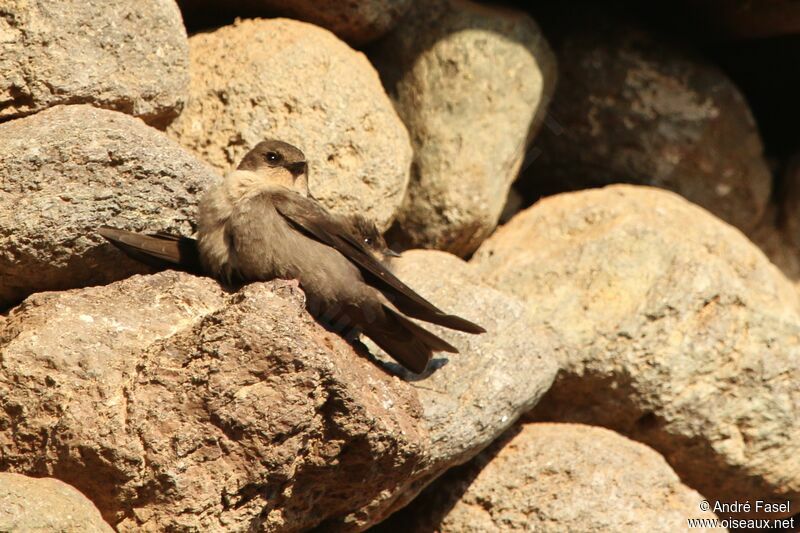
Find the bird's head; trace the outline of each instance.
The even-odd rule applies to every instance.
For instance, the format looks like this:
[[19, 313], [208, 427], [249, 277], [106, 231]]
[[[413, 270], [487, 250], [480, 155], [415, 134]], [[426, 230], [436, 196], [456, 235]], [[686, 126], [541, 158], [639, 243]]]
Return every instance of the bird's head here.
[[259, 143], [245, 155], [236, 169], [253, 173], [270, 185], [285, 187], [304, 196], [308, 196], [308, 165], [304, 153], [295, 146], [279, 140], [266, 140]]

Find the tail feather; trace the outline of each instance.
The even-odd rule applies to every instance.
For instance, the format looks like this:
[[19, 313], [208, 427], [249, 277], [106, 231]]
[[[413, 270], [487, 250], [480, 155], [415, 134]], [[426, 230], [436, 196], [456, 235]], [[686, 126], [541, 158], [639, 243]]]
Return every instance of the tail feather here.
[[148, 265], [159, 269], [174, 268], [192, 273], [201, 274], [202, 270], [196, 241], [191, 238], [163, 233], [147, 235], [140, 234], [107, 226], [101, 226], [98, 230], [99, 234], [131, 258]]
[[393, 299], [387, 295], [390, 300], [400, 311], [414, 318], [446, 327], [456, 330], [474, 334], [486, 333], [485, 328], [468, 320], [458, 316], [441, 312], [419, 304], [411, 300], [399, 299]]
[[458, 353], [457, 348], [388, 307], [382, 306], [384, 320], [370, 324], [364, 328], [364, 333], [369, 337], [388, 354], [406, 368], [416, 373], [423, 372], [431, 358], [434, 351], [443, 351], [451, 353]]

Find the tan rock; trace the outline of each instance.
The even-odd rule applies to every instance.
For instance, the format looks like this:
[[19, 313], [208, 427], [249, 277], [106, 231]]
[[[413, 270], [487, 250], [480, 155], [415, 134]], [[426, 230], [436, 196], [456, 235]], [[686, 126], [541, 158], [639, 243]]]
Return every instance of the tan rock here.
[[535, 418], [584, 422], [610, 427], [660, 451], [685, 482], [713, 500], [791, 500], [800, 505], [800, 428], [798, 421], [800, 390], [794, 377], [800, 369], [800, 307], [793, 287], [741, 233], [672, 193], [644, 187], [617, 186], [551, 197], [522, 212], [483, 244], [473, 259], [488, 281], [525, 300], [535, 322], [551, 329], [564, 340], [564, 367], [554, 386], [534, 410]]
[[196, 215], [195, 208], [197, 198], [216, 177], [212, 169], [160, 132], [129, 116], [84, 105], [55, 107], [32, 116], [0, 124], [0, 289], [0, 309], [16, 303], [32, 292], [110, 282], [144, 270], [143, 266], [123, 257], [96, 233], [97, 226], [106, 223], [131, 230], [170, 231], [191, 234]]
[[402, 118], [409, 129], [415, 153], [412, 181], [393, 239], [411, 246], [443, 249], [462, 256], [471, 253], [497, 224], [510, 188], [524, 158], [527, 145], [542, 117], [555, 83], [556, 66], [553, 54], [535, 22], [522, 12], [486, 6], [462, 0], [437, 0], [433, 2], [419, 2], [392, 33], [378, 44], [373, 58]]
[[178, 0], [186, 16], [215, 14], [222, 12], [243, 16], [273, 16], [277, 14], [291, 18], [306, 21], [329, 30], [342, 39], [354, 45], [363, 45], [383, 35], [392, 28], [412, 4], [412, 0], [359, 0], [355, 2], [345, 2], [333, 0]]
[[377, 362], [363, 350], [356, 352], [341, 339], [318, 326], [303, 309], [302, 295], [294, 281], [253, 284], [229, 295], [212, 280], [171, 272], [135, 277], [103, 287], [33, 295], [0, 321], [0, 349], [3, 355], [0, 392], [0, 469], [36, 475], [51, 475], [73, 484], [93, 499], [111, 524], [121, 530], [186, 528], [238, 530], [256, 524], [268, 531], [305, 529], [319, 525], [331, 531], [363, 530], [402, 506], [445, 470], [470, 459], [499, 435], [544, 394], [556, 374], [556, 359], [552, 337], [529, 321], [524, 304], [479, 282], [471, 266], [447, 254], [429, 251], [410, 253], [395, 265], [398, 273], [444, 309], [482, 322], [489, 332], [477, 337], [432, 327], [461, 350], [459, 355], [437, 357], [429, 377], [392, 376], [399, 368], [383, 359]]
[[520, 182], [528, 188], [561, 191], [622, 182], [662, 187], [676, 192], [743, 230], [749, 230], [759, 222], [769, 199], [772, 179], [762, 153], [762, 145], [754, 119], [742, 94], [720, 69], [681, 49], [672, 46], [641, 30], [595, 16], [581, 24], [575, 24], [560, 41], [557, 51], [561, 67], [559, 88], [553, 99], [551, 115], [558, 127], [544, 129], [537, 139], [540, 154]]
[[[688, 531], [687, 518], [715, 519], [714, 513], [700, 511], [702, 496], [684, 485], [659, 454], [647, 447], [602, 428], [570, 424], [528, 424], [515, 427], [468, 464], [452, 470], [426, 490], [415, 502], [379, 527], [376, 531], [439, 532], [535, 531], [548, 532], [576, 531], [589, 532], [625, 531]], [[691, 530], [709, 531], [713, 529], [701, 527]]]
[[[432, 361], [432, 370], [422, 381], [405, 374], [406, 379], [411, 379], [423, 409], [422, 423], [430, 437], [427, 464], [410, 485], [384, 512], [370, 516], [374, 521], [401, 507], [430, 482], [450, 467], [467, 461], [490, 443], [542, 397], [551, 385], [557, 369], [557, 346], [551, 334], [530, 319], [522, 302], [484, 284], [475, 269], [457, 257], [440, 251], [417, 250], [404, 253], [402, 258], [392, 263], [394, 272], [427, 298], [448, 311], [478, 322], [488, 331], [480, 336], [454, 332], [444, 328], [426, 325], [430, 330], [446, 339], [459, 349], [459, 354], [441, 354]], [[380, 353], [379, 349], [370, 344], [371, 353]], [[391, 369], [400, 371], [398, 365], [393, 364]], [[382, 361], [391, 361], [385, 354]]]
[[0, 473], [0, 530], [17, 532], [48, 531], [63, 533], [113, 533], [113, 529], [104, 521], [96, 507], [82, 494], [72, 487], [56, 479], [48, 478], [33, 478], [11, 473]]
[[156, 126], [164, 127], [179, 114], [187, 95], [189, 61], [187, 39], [179, 10], [173, 0], [142, 0], [120, 3], [97, 0], [63, 0], [56, 4], [47, 0], [4, 0], [0, 30], [0, 119], [24, 116], [58, 104], [86, 103], [135, 115]]
[[265, 138], [278, 138], [296, 145], [304, 151], [310, 162], [310, 190], [328, 208], [340, 213], [360, 213], [373, 220], [384, 230], [391, 223], [405, 195], [412, 155], [407, 132], [384, 92], [377, 74], [363, 55], [353, 50], [326, 30], [305, 23], [282, 19], [241, 21], [213, 32], [197, 34], [190, 39], [191, 73], [190, 102], [181, 116], [169, 129], [170, 134], [222, 171], [236, 164], [246, 151]]
[[420, 409], [412, 388], [388, 374], [313, 321], [303, 308], [303, 296], [294, 282], [279, 281], [252, 285], [229, 295], [213, 281], [170, 271], [150, 276], [137, 276], [108, 286], [33, 295], [11, 313], [0, 332], [3, 371], [0, 375], [0, 469], [37, 475], [52, 475], [76, 486], [96, 503], [106, 519], [120, 531], [163, 530], [235, 530], [298, 531], [365, 505], [378, 496], [401, 488], [425, 456], [427, 436], [419, 423]]

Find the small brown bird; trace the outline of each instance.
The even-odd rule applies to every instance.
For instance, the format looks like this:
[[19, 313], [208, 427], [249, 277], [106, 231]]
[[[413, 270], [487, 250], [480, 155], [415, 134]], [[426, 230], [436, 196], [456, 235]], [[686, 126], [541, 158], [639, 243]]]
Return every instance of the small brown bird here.
[[360, 238], [363, 245], [371, 251], [374, 257], [385, 264], [393, 258], [401, 257], [401, 255], [390, 248], [376, 225], [372, 222], [358, 215], [355, 215], [343, 220], [351, 225], [351, 233]]
[[[200, 201], [197, 247], [193, 249], [188, 239], [164, 235], [139, 236], [105, 227], [100, 233], [133, 256], [144, 255], [161, 264], [176, 264], [189, 271], [197, 267], [222, 281], [263, 281], [277, 278], [298, 280], [306, 295], [308, 312], [339, 332], [362, 332], [410, 371], [423, 372], [435, 351], [457, 352], [455, 347], [413, 322], [405, 315], [458, 330], [476, 334], [486, 331], [481, 327], [458, 316], [446, 314], [420, 296], [391, 273], [378, 258], [389, 250], [376, 227], [363, 219], [347, 219], [330, 213], [308, 194], [307, 165], [303, 151], [282, 141], [268, 140], [260, 143], [245, 156], [238, 167], [210, 190]], [[133, 236], [152, 240], [136, 240]]]

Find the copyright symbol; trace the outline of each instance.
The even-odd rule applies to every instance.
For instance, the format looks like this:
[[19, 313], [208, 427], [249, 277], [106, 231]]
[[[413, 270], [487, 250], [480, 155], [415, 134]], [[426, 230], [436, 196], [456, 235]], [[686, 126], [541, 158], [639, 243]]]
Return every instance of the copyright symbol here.
[[706, 500], [702, 500], [699, 505], [699, 509], [704, 512], [705, 512], [710, 510], [710, 505], [708, 501]]

